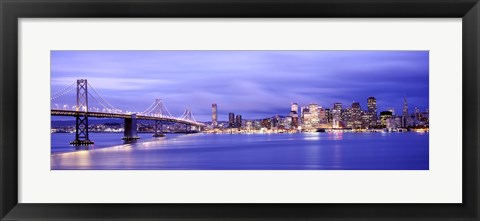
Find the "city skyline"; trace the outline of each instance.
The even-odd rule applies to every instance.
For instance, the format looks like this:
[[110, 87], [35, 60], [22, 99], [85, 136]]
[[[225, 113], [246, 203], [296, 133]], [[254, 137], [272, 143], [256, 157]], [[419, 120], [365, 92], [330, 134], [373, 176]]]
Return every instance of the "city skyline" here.
[[278, 114], [287, 116], [291, 102], [297, 102], [300, 107], [313, 103], [331, 109], [334, 103], [342, 103], [344, 107], [350, 106], [353, 101], [360, 102], [361, 109], [367, 109], [367, 98], [374, 95], [377, 99], [378, 112], [394, 107], [397, 116], [402, 112], [404, 95], [409, 99], [410, 112], [416, 107], [423, 111], [428, 107], [428, 51], [52, 51], [52, 91], [60, 89], [77, 78], [86, 78], [112, 103], [121, 109], [136, 111], [144, 111], [140, 107], [147, 107], [155, 98], [161, 98], [172, 114], [180, 115], [186, 107], [191, 108], [198, 121], [212, 121], [212, 103], [218, 104], [217, 116], [219, 121], [227, 120], [230, 112], [240, 113], [244, 119], [256, 119]]
[[[307, 107], [312, 104], [315, 104], [324, 109], [329, 109], [333, 111], [335, 104], [342, 104], [342, 110], [344, 110], [351, 107], [353, 103], [360, 103], [360, 109], [363, 111], [369, 111], [368, 100], [369, 98], [376, 98], [372, 96], [367, 98], [367, 101], [364, 102], [365, 105], [362, 105], [362, 102], [358, 101], [353, 101], [352, 103], [346, 104], [338, 102], [333, 103], [329, 106], [324, 106], [318, 103], [313, 102], [307, 104], [301, 105], [297, 102], [291, 102], [290, 105], [294, 104], [298, 105], [297, 109], [299, 110], [297, 114], [300, 114], [300, 109], [303, 107]], [[286, 107], [284, 112], [280, 113], [275, 113], [270, 116], [265, 116], [257, 118], [243, 118], [243, 120], [257, 120], [266, 118], [278, 115], [283, 116], [288, 116], [289, 110], [294, 109]], [[427, 112], [429, 108], [428, 105], [425, 109], [421, 109], [416, 106], [407, 105], [409, 106], [408, 111], [408, 115], [414, 114], [416, 108], [418, 108], [420, 112]], [[238, 114], [234, 111], [230, 111], [224, 118], [220, 118], [217, 113], [215, 116], [216, 122], [229, 122], [229, 114], [231, 113]], [[393, 108], [393, 114], [399, 116], [403, 116], [404, 112], [404, 106], [399, 110]], [[375, 105], [377, 116], [383, 111], [392, 111], [392, 108], [380, 109]], [[211, 112], [211, 119], [202, 121], [203, 122], [213, 122], [213, 116], [215, 115]], [[212, 106], [215, 105], [215, 112], [218, 112], [218, 104], [213, 102]], [[404, 105], [404, 98], [402, 98], [402, 105]], [[240, 115], [242, 114], [238, 112]], [[212, 110], [213, 113], [213, 107]]]

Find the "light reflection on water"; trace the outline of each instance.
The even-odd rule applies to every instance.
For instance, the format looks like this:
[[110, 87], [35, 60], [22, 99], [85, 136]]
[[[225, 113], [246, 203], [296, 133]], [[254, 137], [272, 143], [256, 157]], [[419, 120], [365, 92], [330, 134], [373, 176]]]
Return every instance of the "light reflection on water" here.
[[121, 134], [95, 134], [90, 138], [95, 141], [96, 149], [85, 151], [73, 151], [68, 145], [74, 135], [66, 134], [52, 134], [52, 152], [51, 161], [52, 169], [101, 169], [120, 170], [127, 169], [142, 170], [146, 169], [163, 170], [181, 169], [192, 170], [305, 170], [313, 169], [319, 170], [383, 170], [387, 169], [402, 170], [428, 170], [429, 161], [428, 156], [428, 133], [421, 134], [415, 133], [305, 133], [301, 134], [197, 134], [169, 134], [162, 138], [152, 138], [150, 134], [142, 134], [139, 141], [124, 145], [120, 139]]

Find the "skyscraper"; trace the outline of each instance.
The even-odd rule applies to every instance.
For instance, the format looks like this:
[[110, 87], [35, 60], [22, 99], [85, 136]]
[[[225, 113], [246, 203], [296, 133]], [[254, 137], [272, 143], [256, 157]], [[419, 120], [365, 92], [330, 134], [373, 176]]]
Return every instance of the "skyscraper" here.
[[332, 124], [333, 128], [339, 128], [340, 126], [341, 117], [342, 111], [342, 103], [334, 103], [332, 113]]
[[327, 123], [331, 123], [332, 121], [332, 114], [331, 109], [327, 108], [326, 110], [325, 108], [325, 113], [326, 121]]
[[292, 118], [291, 123], [291, 125], [290, 126], [295, 129], [298, 128], [298, 103], [293, 103], [291, 104], [291, 108], [290, 117]]
[[298, 113], [298, 103], [292, 103], [291, 106], [291, 111]]
[[308, 105], [308, 112], [304, 113], [304, 127], [309, 129], [313, 129], [318, 127], [320, 122], [319, 111], [320, 108], [322, 108], [317, 105], [319, 104], [312, 103]]
[[402, 127], [408, 127], [409, 125], [410, 119], [409, 121], [408, 110], [408, 104], [406, 98], [406, 96], [404, 96], [404, 101], [403, 112], [402, 116], [403, 120], [402, 119], [403, 124]]
[[235, 127], [237, 128], [241, 128], [242, 126], [242, 115], [238, 115], [236, 116]]
[[378, 117], [377, 102], [375, 97], [369, 97], [367, 100], [367, 108], [368, 122], [368, 126], [376, 126]]
[[235, 125], [235, 116], [233, 112], [230, 112], [229, 115], [229, 122], [228, 126], [231, 128], [233, 128]]
[[212, 105], [212, 125], [213, 127], [217, 127], [218, 123], [217, 107], [217, 105], [218, 104], [214, 103]]
[[361, 128], [362, 124], [361, 119], [361, 106], [359, 102], [353, 102], [351, 106], [351, 114], [350, 118], [352, 127], [355, 128]]

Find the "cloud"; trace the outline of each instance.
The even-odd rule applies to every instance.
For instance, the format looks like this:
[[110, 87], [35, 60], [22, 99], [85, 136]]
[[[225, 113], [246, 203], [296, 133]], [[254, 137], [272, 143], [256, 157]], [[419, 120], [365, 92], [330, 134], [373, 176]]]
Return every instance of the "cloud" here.
[[368, 96], [377, 96], [379, 108], [395, 107], [400, 110], [405, 92], [411, 103], [423, 109], [428, 107], [428, 51], [52, 51], [51, 56], [52, 91], [58, 90], [73, 83], [77, 78], [87, 78], [90, 84], [109, 102], [129, 110], [142, 110], [147, 107], [157, 98], [162, 98], [171, 112], [181, 114], [187, 106], [203, 120], [210, 120], [211, 103], [218, 103], [221, 113], [235, 112], [247, 116], [282, 114], [288, 113], [290, 102], [299, 102], [302, 106], [314, 101], [325, 107], [331, 107], [334, 102], [341, 102], [348, 107], [352, 101], [360, 101], [365, 108]]

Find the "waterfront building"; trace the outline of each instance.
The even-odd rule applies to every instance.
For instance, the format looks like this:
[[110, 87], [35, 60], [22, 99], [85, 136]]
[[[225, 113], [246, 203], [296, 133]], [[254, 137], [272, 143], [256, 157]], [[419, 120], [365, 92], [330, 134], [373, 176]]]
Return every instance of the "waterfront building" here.
[[297, 127], [298, 129], [299, 124], [299, 120], [298, 115], [297, 113], [291, 112], [291, 115], [290, 115], [292, 119], [291, 123], [291, 127], [296, 129]]
[[328, 123], [327, 121], [326, 112], [324, 108], [320, 106], [318, 109], [318, 112], [319, 124], [324, 124]]
[[305, 121], [304, 120], [304, 116], [305, 112], [309, 112], [308, 109], [308, 107], [301, 107], [300, 110], [301, 110], [300, 117], [300, 122], [301, 120], [300, 124], [303, 125], [304, 125]]
[[278, 127], [279, 123], [278, 115], [274, 116], [273, 116], [271, 120], [271, 127]]
[[237, 128], [241, 128], [242, 126], [242, 115], [237, 115], [236, 118], [235, 123], [235, 127]]
[[292, 128], [292, 121], [293, 123], [292, 118], [292, 116], [288, 115], [290, 116], [286, 116], [284, 121], [284, 125], [285, 129], [289, 129]]
[[218, 118], [217, 109], [217, 105], [218, 104], [214, 103], [212, 105], [212, 127], [214, 128], [218, 126]]
[[345, 122], [344, 123], [347, 128], [352, 128], [352, 120], [351, 122], [352, 109], [353, 108], [350, 107], [346, 108], [346, 109], [342, 111], [341, 116], [341, 122]]
[[377, 101], [375, 97], [369, 97], [367, 100], [367, 111], [376, 118], [378, 113], [377, 112]]
[[261, 120], [260, 127], [262, 128], [271, 129], [271, 118], [268, 118]]
[[[291, 106], [291, 110], [289, 114], [289, 116], [291, 119], [290, 121], [289, 119], [285, 125], [288, 124], [288, 127], [298, 128], [298, 103], [292, 103]], [[291, 123], [288, 123], [289, 122]]]
[[366, 115], [369, 116], [365, 118], [365, 122], [368, 127], [375, 127], [377, 124], [378, 116], [377, 101], [375, 97], [369, 97], [367, 100], [367, 111]]
[[320, 123], [320, 109], [322, 108], [317, 105], [319, 104], [312, 103], [308, 105], [308, 109], [310, 114], [310, 118], [308, 123], [311, 129], [314, 129], [318, 127]]
[[230, 112], [229, 115], [229, 122], [228, 127], [231, 128], [235, 127], [235, 116], [233, 112]]
[[386, 127], [387, 125], [387, 120], [392, 118], [393, 117], [392, 112], [388, 111], [382, 111], [380, 114], [380, 119], [381, 125], [382, 127]]
[[326, 123], [328, 124], [332, 123], [332, 114], [331, 109], [327, 108], [325, 109], [325, 113]]
[[421, 116], [420, 115], [420, 110], [416, 107], [414, 108], [415, 118], [416, 120], [420, 120]]
[[361, 114], [362, 114], [361, 107], [359, 102], [353, 102], [351, 106], [351, 113], [350, 120], [352, 129], [353, 128], [360, 128], [362, 127], [362, 123]]
[[395, 119], [392, 117], [386, 119], [386, 123], [385, 127], [386, 127], [388, 131], [392, 131], [396, 129], [397, 128], [396, 126]]
[[342, 112], [342, 103], [334, 103], [332, 113], [332, 127], [335, 128], [340, 128], [341, 126], [341, 122], [340, 124]]
[[252, 124], [253, 124], [253, 128], [256, 130], [260, 130], [261, 128], [261, 122], [263, 121], [259, 120], [254, 120]]
[[401, 128], [402, 126], [402, 117], [400, 116], [396, 116], [395, 119], [395, 124], [396, 128]]
[[247, 130], [253, 130], [253, 125], [254, 125], [252, 121], [248, 120], [247, 122], [246, 120], [245, 126]]
[[302, 111], [302, 128], [310, 128], [311, 124], [311, 122], [312, 114], [311, 114], [309, 109], [307, 108], [303, 108]]
[[[314, 103], [310, 103], [307, 107], [302, 108], [302, 129], [312, 130], [318, 128], [320, 124], [320, 120], [324, 117], [324, 113], [321, 107]], [[321, 114], [323, 114], [323, 117], [321, 117]]]
[[406, 97], [404, 95], [404, 102], [402, 115], [403, 119], [403, 123], [402, 127], [406, 128], [407, 127], [410, 125], [410, 118], [408, 114], [408, 105]]

